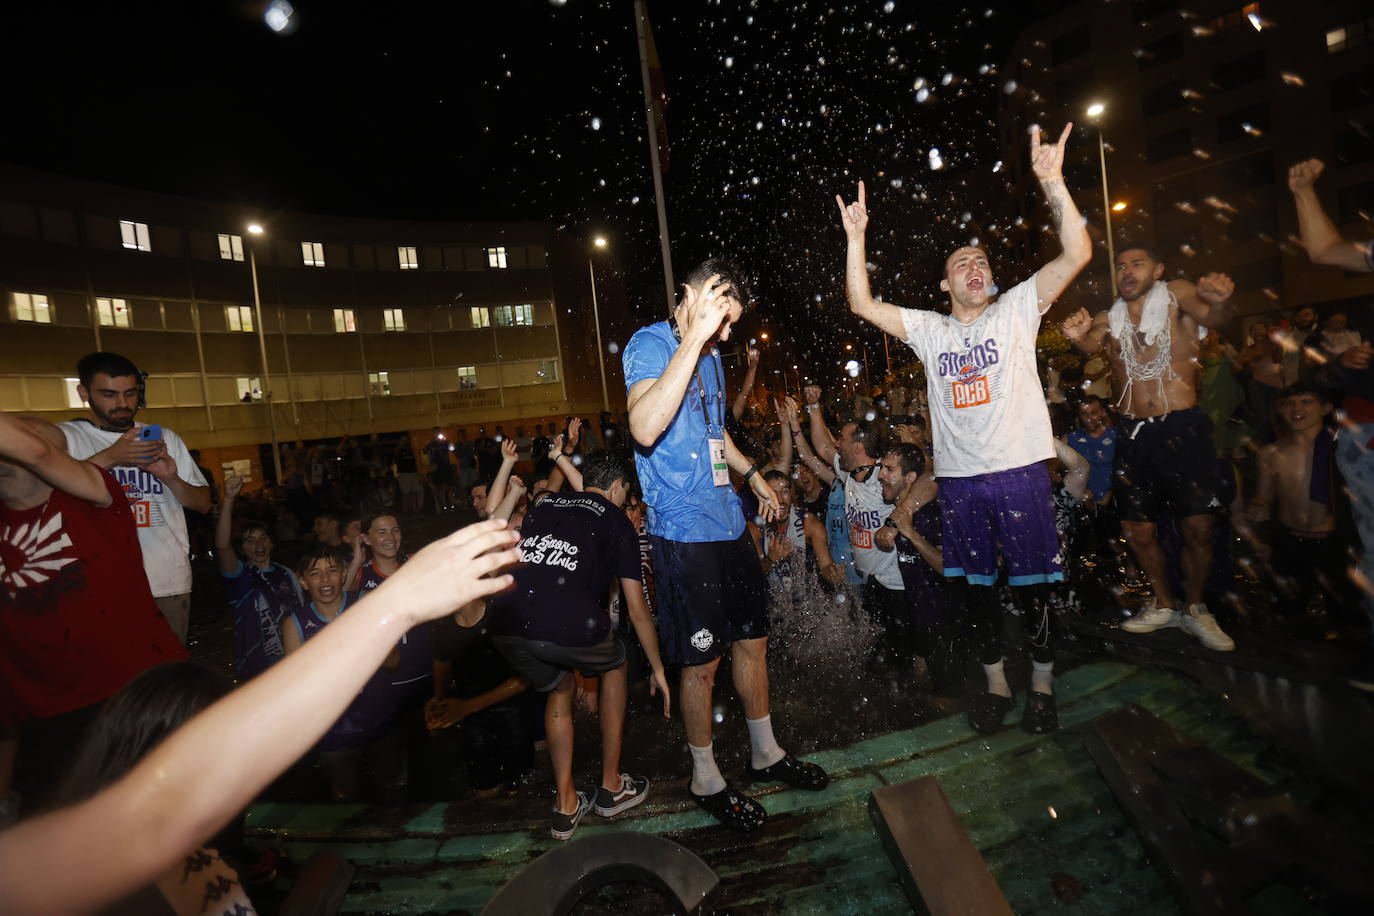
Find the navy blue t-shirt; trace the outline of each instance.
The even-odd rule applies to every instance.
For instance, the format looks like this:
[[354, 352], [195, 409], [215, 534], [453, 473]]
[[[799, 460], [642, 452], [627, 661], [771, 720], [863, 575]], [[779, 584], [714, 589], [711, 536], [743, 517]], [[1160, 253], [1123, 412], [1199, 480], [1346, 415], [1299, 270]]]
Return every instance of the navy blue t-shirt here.
[[1112, 426], [1107, 428], [1101, 437], [1094, 438], [1082, 429], [1077, 429], [1069, 433], [1066, 440], [1069, 445], [1089, 462], [1088, 488], [1095, 500], [1100, 500], [1111, 491], [1113, 480], [1113, 467], [1118, 435], [1116, 427]]
[[515, 588], [492, 598], [488, 611], [490, 631], [495, 635], [511, 635], [568, 646], [588, 646], [604, 641], [612, 628], [608, 608], [611, 587], [620, 579], [641, 580], [638, 536], [623, 510], [597, 494], [585, 492], [549, 495], [530, 508], [522, 524], [520, 548], [524, 562], [515, 572]]
[[265, 570], [240, 561], [235, 574], [221, 574], [233, 622], [235, 671], [239, 681], [246, 681], [281, 659], [284, 654], [281, 629], [288, 617], [292, 618], [302, 609], [304, 602], [302, 591], [294, 574], [286, 567], [273, 563]]

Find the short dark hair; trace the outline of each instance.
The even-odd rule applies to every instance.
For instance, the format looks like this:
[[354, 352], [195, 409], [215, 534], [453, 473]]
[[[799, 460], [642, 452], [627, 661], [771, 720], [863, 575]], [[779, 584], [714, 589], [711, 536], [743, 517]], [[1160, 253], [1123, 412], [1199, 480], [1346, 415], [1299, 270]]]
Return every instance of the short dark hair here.
[[898, 458], [903, 474], [914, 473], [919, 474], [924, 473], [926, 462], [924, 453], [917, 445], [910, 443], [897, 443], [886, 449], [883, 455], [893, 455]]
[[871, 457], [876, 457], [883, 454], [883, 444], [886, 438], [886, 429], [877, 422], [864, 419], [855, 419], [850, 421], [855, 424], [854, 439], [864, 445], [866, 453]]
[[765, 482], [771, 483], [777, 481], [782, 481], [790, 483], [791, 479], [789, 475], [775, 468], [767, 471], [762, 475]]
[[295, 571], [298, 577], [303, 579], [308, 571], [317, 563], [321, 561], [330, 561], [346, 570], [348, 563], [337, 548], [330, 547], [323, 545], [317, 545], [298, 559]]
[[986, 259], [990, 259], [990, 255], [986, 247], [980, 244], [971, 244], [967, 245], [959, 245], [946, 256], [942, 265], [942, 277], [948, 278], [948, 268], [949, 262], [953, 255], [959, 251], [969, 248], [975, 249], [981, 251]]
[[685, 282], [690, 286], [700, 286], [713, 276], [718, 275], [722, 283], [732, 286], [736, 298], [745, 309], [750, 306], [751, 298], [747, 277], [740, 267], [731, 260], [721, 257], [710, 257], [696, 266], [686, 275]]
[[243, 522], [240, 528], [237, 538], [239, 544], [252, 532], [259, 531], [271, 537], [271, 530], [265, 522], [255, 519], [250, 519]]
[[1080, 409], [1084, 406], [1094, 403], [1100, 406], [1107, 411], [1108, 406], [1105, 400], [1101, 397], [1097, 395], [1088, 393], [1084, 393], [1078, 397], [1078, 406]]
[[467, 491], [468, 496], [471, 497], [474, 490], [478, 487], [482, 487], [490, 490], [490, 484], [495, 481], [482, 480], [478, 480], [468, 486]]
[[366, 515], [361, 522], [361, 533], [367, 533], [378, 519], [385, 517], [396, 517], [395, 512], [382, 512]]
[[1332, 403], [1330, 395], [1323, 389], [1305, 382], [1297, 382], [1282, 389], [1278, 396], [1281, 400], [1298, 396], [1309, 395], [1316, 397], [1321, 403], [1328, 404]]
[[84, 356], [77, 362], [77, 372], [80, 383], [88, 390], [95, 375], [104, 373], [112, 378], [129, 376], [138, 377], [139, 371], [136, 365], [126, 357], [112, 352], [99, 351]]
[[[1138, 240], [1132, 240], [1128, 239], [1117, 245], [1115, 251], [1118, 258], [1124, 253], [1131, 250], [1142, 250], [1149, 256], [1151, 260], [1157, 263], [1163, 262], [1159, 249], [1155, 246]], [[1114, 263], [1111, 267], [1115, 268]]]
[[344, 522], [340, 514], [332, 510], [325, 510], [317, 513], [314, 517], [315, 522], [321, 519], [333, 520], [340, 528], [344, 528]]
[[637, 482], [633, 464], [628, 452], [616, 449], [598, 449], [584, 457], [580, 468], [583, 478], [584, 487], [592, 487], [606, 491], [618, 480], [623, 481], [628, 489], [633, 489]]

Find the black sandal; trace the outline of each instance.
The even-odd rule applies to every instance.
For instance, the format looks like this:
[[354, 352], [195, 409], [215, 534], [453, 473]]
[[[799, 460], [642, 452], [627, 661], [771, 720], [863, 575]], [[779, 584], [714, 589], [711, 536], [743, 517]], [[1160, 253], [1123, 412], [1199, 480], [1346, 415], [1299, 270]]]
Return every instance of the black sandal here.
[[803, 761], [787, 753], [783, 758], [768, 767], [757, 769], [750, 766], [746, 769], [746, 779], [751, 782], [769, 782], [780, 781], [794, 788], [812, 791], [825, 789], [829, 782], [828, 774], [818, 765]]
[[766, 818], [766, 811], [760, 803], [744, 794], [727, 781], [725, 788], [713, 794], [704, 796], [698, 795], [689, 789], [689, 794], [696, 803], [719, 821], [722, 825], [743, 833], [750, 833], [762, 826]]
[[1024, 712], [1020, 724], [1022, 729], [1031, 735], [1038, 735], [1052, 733], [1058, 729], [1057, 705], [1055, 696], [1031, 690], [1028, 695]]
[[973, 699], [968, 712], [968, 721], [971, 728], [979, 734], [988, 735], [994, 734], [1002, 728], [1005, 717], [1014, 704], [1014, 699], [986, 692]]

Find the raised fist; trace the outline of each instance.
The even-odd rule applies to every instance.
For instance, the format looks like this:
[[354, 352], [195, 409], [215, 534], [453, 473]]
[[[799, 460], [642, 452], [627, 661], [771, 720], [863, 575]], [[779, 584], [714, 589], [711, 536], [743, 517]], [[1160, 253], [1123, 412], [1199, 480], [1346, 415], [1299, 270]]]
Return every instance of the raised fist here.
[[821, 390], [820, 386], [814, 385], [808, 385], [803, 388], [803, 393], [806, 405], [816, 405], [820, 403], [821, 395]]
[[1221, 273], [1210, 273], [1199, 279], [1196, 287], [1199, 298], [1211, 304], [1217, 305], [1227, 302], [1235, 291], [1235, 285], [1229, 276]]
[[1291, 191], [1296, 192], [1310, 190], [1324, 169], [1324, 163], [1320, 160], [1315, 158], [1299, 162], [1290, 167], [1288, 175], [1288, 184]]
[[1081, 308], [1064, 321], [1061, 326], [1064, 334], [1072, 341], [1079, 341], [1086, 335], [1091, 328], [1093, 322], [1093, 318], [1086, 309]]

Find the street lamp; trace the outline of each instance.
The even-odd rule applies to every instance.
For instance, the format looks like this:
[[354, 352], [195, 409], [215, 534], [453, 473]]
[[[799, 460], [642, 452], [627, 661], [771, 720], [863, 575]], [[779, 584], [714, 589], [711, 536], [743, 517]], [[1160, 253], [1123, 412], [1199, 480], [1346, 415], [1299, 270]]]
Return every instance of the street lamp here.
[[1098, 124], [1099, 132], [1099, 154], [1104, 214], [1105, 234], [1107, 246], [1109, 273], [1113, 300], [1118, 294], [1115, 274], [1114, 251], [1114, 244], [1111, 225], [1111, 211], [1125, 209], [1124, 202], [1114, 206], [1110, 203], [1105, 155], [1105, 143], [1102, 125], [1100, 118], [1105, 111], [1105, 105], [1099, 101], [1089, 105], [1086, 111], [1087, 116]]
[[[594, 317], [594, 321], [600, 379], [603, 398], [603, 411], [609, 411], [609, 400], [606, 373], [604, 365], [604, 355], [599, 318], [599, 310], [596, 289], [596, 280], [593, 260], [589, 255], [588, 262]], [[608, 243], [606, 237], [598, 236], [593, 239], [593, 244], [596, 249], [605, 249]]]
[[[261, 363], [263, 397], [268, 409], [272, 446], [273, 463], [277, 486], [283, 485], [284, 481], [280, 457], [280, 447], [270, 380], [267, 354], [265, 344], [265, 334], [254, 245], [250, 242], [248, 249], [254, 299], [255, 316]], [[264, 229], [254, 222], [245, 227], [251, 235], [261, 235]]]

